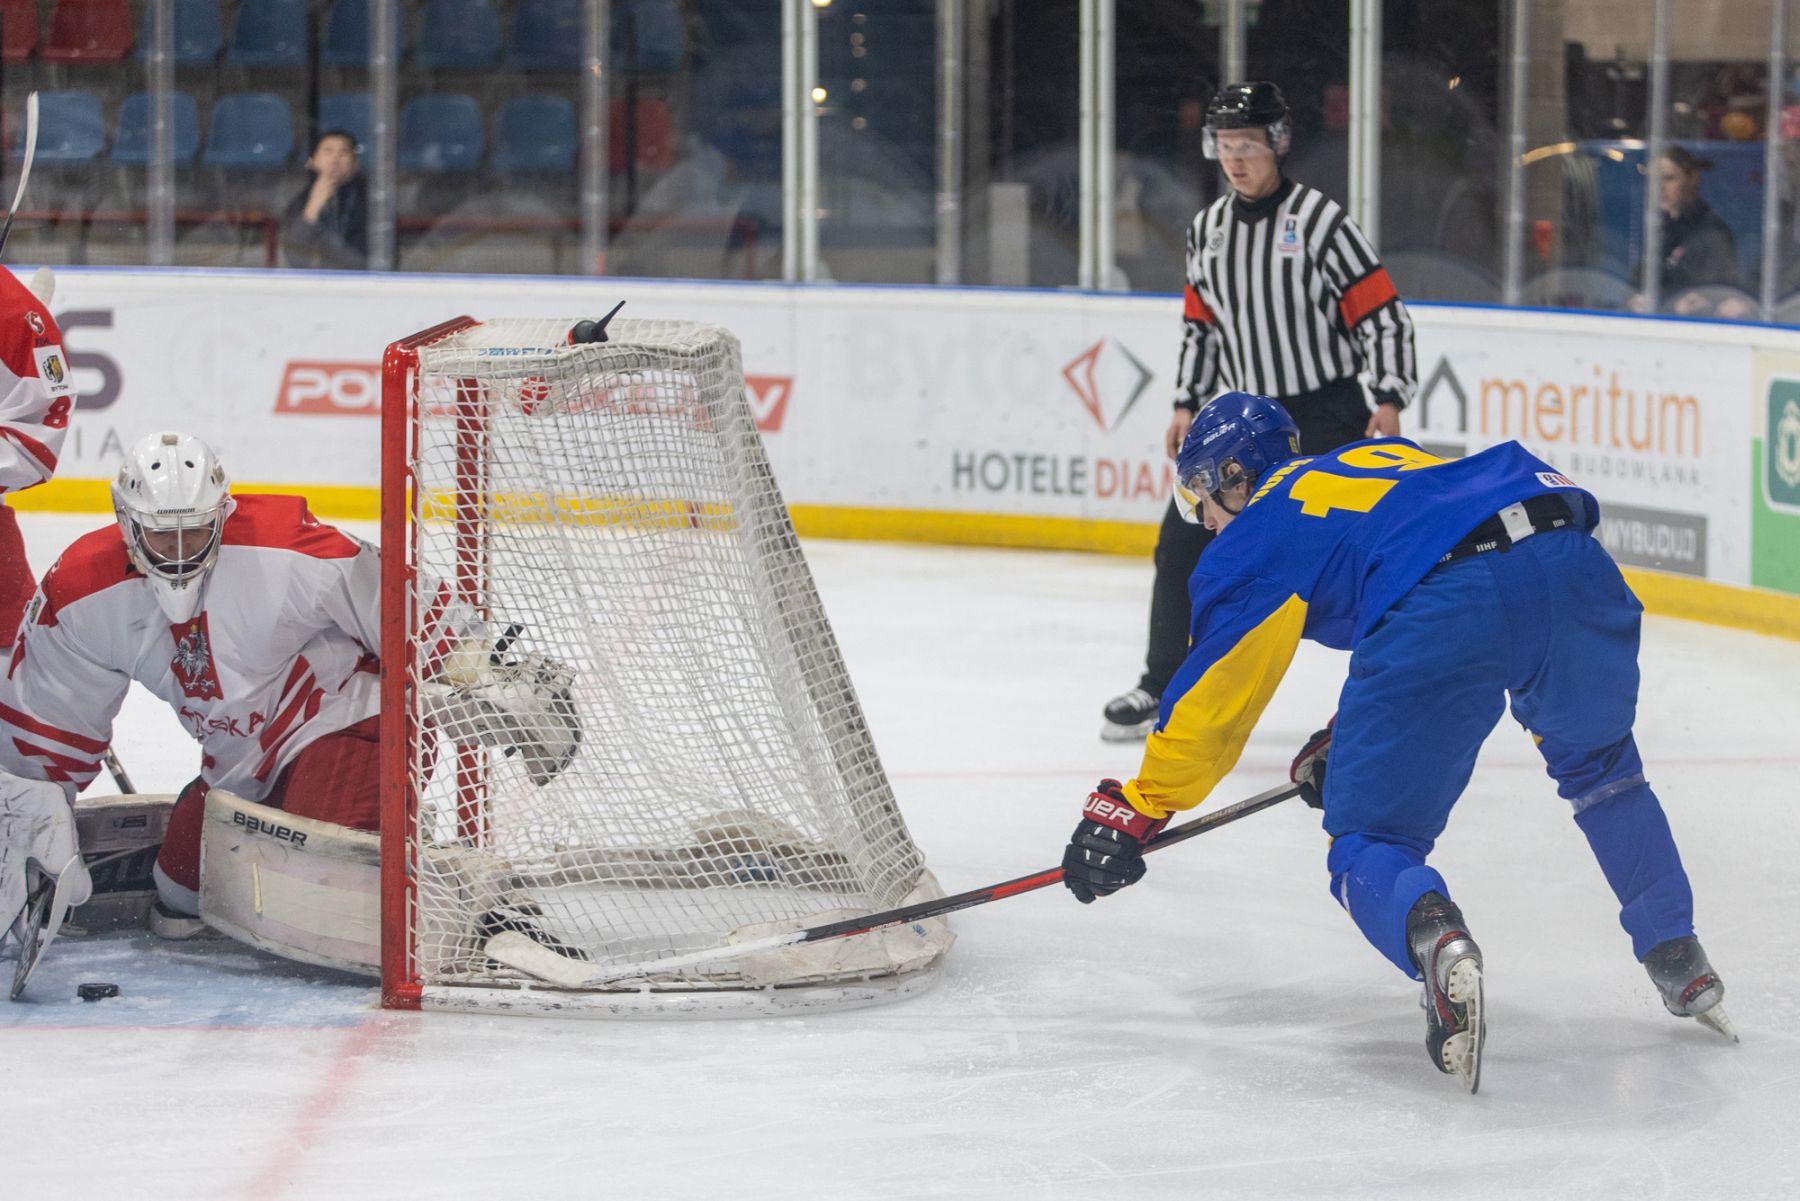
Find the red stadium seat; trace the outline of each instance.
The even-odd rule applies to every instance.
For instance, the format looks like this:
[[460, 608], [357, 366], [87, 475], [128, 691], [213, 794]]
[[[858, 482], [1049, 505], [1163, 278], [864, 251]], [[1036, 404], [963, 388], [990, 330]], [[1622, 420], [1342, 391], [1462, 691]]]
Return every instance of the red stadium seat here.
[[39, 17], [35, 0], [0, 0], [0, 61], [11, 63], [24, 61], [37, 46], [40, 34]]
[[48, 62], [69, 62], [112, 64], [121, 62], [133, 44], [134, 34], [130, 14], [125, 0], [58, 0], [50, 25], [49, 33], [39, 50], [39, 58]]
[[[676, 145], [673, 116], [667, 104], [659, 99], [639, 99], [635, 107], [635, 164], [640, 170], [659, 172], [667, 170], [674, 162]], [[622, 100], [612, 100], [609, 105], [609, 137], [608, 146], [611, 171], [617, 173], [626, 170], [628, 152], [627, 137], [630, 114], [628, 105]]]

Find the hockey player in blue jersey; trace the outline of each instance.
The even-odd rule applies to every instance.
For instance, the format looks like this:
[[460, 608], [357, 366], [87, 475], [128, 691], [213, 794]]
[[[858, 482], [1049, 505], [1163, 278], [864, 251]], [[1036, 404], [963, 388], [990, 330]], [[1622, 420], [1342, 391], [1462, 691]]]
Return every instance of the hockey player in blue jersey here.
[[1669, 1010], [1736, 1038], [1720, 1004], [1724, 990], [1693, 933], [1691, 889], [1663, 812], [1645, 777], [1633, 736], [1641, 607], [1592, 533], [1599, 511], [1594, 497], [1512, 442], [1448, 462], [1401, 438], [1377, 438], [1314, 457], [1300, 457], [1296, 425], [1275, 400], [1229, 392], [1202, 407], [1178, 455], [1178, 493], [1188, 515], [1220, 534], [1191, 580], [1191, 650], [1166, 693], [1136, 778], [1104, 781], [1088, 800], [1064, 859], [1065, 884], [1085, 904], [1142, 878], [1141, 847], [1177, 812], [1199, 805], [1234, 764], [1302, 637], [1352, 653], [1337, 715], [1295, 760], [1294, 778], [1323, 815], [1332, 893], [1375, 949], [1426, 988], [1427, 1049], [1435, 1065], [1477, 1089], [1483, 1042], [1481, 953], [1443, 877], [1425, 861], [1471, 774], [1478, 750], [1507, 707], [1533, 737], [1621, 906], [1621, 922]]

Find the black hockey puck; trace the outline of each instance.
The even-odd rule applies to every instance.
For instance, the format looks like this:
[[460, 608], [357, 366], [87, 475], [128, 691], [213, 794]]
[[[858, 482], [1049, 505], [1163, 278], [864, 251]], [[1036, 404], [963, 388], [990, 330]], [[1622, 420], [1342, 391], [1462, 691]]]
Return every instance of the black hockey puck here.
[[85, 1003], [118, 996], [120, 992], [119, 987], [112, 983], [85, 983], [78, 985], [77, 995]]

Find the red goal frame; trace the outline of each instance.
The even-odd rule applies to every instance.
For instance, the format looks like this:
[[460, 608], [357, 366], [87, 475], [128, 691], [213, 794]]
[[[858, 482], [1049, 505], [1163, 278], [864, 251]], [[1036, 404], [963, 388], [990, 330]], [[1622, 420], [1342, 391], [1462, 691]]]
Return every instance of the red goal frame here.
[[[413, 482], [411, 464], [417, 441], [414, 422], [420, 349], [480, 324], [469, 316], [459, 316], [390, 344], [383, 357], [381, 404], [381, 703], [380, 725], [381, 819], [380, 894], [381, 936], [381, 1002], [384, 1008], [420, 1009], [422, 987], [416, 969], [410, 919], [414, 903], [417, 866], [410, 835], [419, 802], [409, 772], [416, 730], [410, 684], [417, 666], [417, 649], [411, 637], [417, 534], [412, 519]], [[459, 430], [458, 491], [477, 483], [479, 430]], [[466, 599], [479, 599], [479, 554], [460, 555], [455, 589]], [[478, 785], [479, 751], [458, 752], [459, 793], [471, 795]], [[476, 524], [458, 525], [456, 538], [477, 550], [480, 534]], [[459, 388], [474, 388], [474, 381], [459, 381]]]

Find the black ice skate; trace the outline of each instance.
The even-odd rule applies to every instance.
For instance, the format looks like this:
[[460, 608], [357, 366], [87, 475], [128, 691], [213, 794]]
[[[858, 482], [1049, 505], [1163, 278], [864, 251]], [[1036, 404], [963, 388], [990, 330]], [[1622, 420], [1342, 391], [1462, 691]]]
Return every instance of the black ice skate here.
[[1468, 932], [1459, 908], [1435, 890], [1417, 900], [1407, 917], [1407, 936], [1411, 957], [1424, 979], [1424, 1003], [1428, 1024], [1426, 1047], [1432, 1062], [1444, 1073], [1457, 1075], [1471, 1094], [1478, 1090], [1485, 1031], [1483, 1012], [1482, 963], [1480, 950]]
[[1154, 729], [1160, 706], [1160, 698], [1139, 687], [1111, 699], [1104, 708], [1104, 722], [1100, 732], [1102, 740], [1123, 742], [1143, 739]]
[[1697, 938], [1691, 935], [1667, 940], [1654, 947], [1642, 960], [1668, 1011], [1679, 1017], [1691, 1017], [1735, 1042], [1740, 1041], [1721, 1004], [1724, 993], [1724, 983], [1712, 969]]

